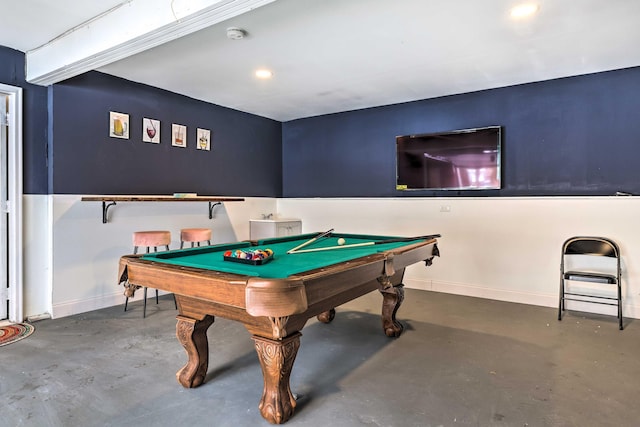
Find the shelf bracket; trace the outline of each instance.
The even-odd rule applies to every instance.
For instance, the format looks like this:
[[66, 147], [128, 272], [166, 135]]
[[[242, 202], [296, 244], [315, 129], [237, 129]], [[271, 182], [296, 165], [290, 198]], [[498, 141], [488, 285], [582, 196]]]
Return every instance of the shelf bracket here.
[[210, 201], [209, 204], [209, 219], [213, 219], [214, 218], [213, 213], [214, 208], [217, 206], [223, 204], [220, 202], [216, 202], [214, 203]]
[[108, 210], [111, 206], [115, 206], [117, 202], [113, 201], [108, 204], [107, 205], [106, 201], [102, 201], [102, 210], [103, 212], [102, 223], [105, 224], [108, 222]]
[[116, 202], [203, 202], [207, 201], [209, 204], [209, 219], [214, 219], [214, 211], [216, 206], [221, 205], [225, 202], [238, 201], [244, 201], [244, 198], [230, 198], [207, 196], [179, 197], [174, 196], [152, 195], [126, 195], [122, 196], [114, 195], [109, 196], [82, 196], [81, 201], [102, 201], [102, 223], [105, 224], [109, 221], [108, 215], [109, 207], [116, 206]]

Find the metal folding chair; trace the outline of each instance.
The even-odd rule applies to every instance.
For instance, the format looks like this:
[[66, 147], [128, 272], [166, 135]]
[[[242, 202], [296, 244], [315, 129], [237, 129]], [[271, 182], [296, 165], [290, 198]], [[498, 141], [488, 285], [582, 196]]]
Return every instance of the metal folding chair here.
[[[562, 254], [560, 272], [560, 293], [558, 315], [558, 320], [562, 320], [562, 316], [565, 309], [565, 304], [567, 300], [598, 304], [617, 306], [617, 315], [619, 322], [619, 330], [623, 329], [621, 281], [621, 257], [618, 245], [610, 239], [602, 237], [572, 237], [564, 242], [562, 249]], [[579, 268], [566, 271], [565, 267], [569, 258], [576, 256], [590, 256], [611, 258], [615, 260], [615, 267], [606, 272], [583, 268]], [[574, 291], [567, 285], [567, 281], [589, 282], [595, 284], [605, 284], [617, 286], [617, 292], [615, 296], [609, 296], [591, 292], [588, 287], [584, 287], [578, 291]]]

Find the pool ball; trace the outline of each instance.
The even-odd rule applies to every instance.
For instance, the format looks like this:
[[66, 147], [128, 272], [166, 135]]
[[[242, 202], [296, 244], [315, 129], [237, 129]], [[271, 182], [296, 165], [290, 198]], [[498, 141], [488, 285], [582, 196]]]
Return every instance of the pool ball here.
[[337, 241], [338, 245], [344, 245], [346, 242], [344, 238], [339, 238]]

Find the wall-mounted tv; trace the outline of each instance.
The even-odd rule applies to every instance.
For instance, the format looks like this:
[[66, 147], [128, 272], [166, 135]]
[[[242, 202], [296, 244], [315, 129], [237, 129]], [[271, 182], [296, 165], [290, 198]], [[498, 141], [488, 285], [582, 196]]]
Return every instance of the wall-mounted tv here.
[[467, 129], [428, 134], [397, 136], [396, 143], [397, 190], [476, 190], [501, 188], [501, 126], [490, 126], [481, 128]]

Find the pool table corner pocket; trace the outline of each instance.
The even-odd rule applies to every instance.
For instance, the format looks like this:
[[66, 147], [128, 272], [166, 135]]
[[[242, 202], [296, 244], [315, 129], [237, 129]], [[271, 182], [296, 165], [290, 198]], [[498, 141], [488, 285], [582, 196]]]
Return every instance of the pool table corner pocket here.
[[252, 277], [247, 282], [245, 293], [245, 300], [247, 313], [253, 316], [284, 317], [305, 312], [308, 307], [307, 297], [304, 283], [300, 280], [296, 279], [280, 279]]

